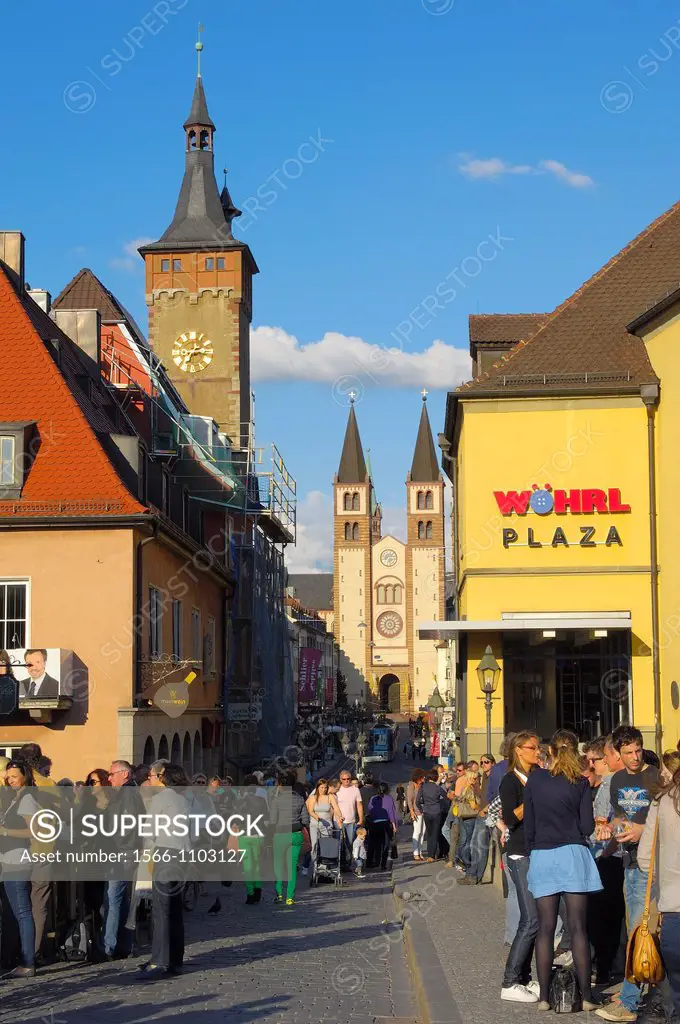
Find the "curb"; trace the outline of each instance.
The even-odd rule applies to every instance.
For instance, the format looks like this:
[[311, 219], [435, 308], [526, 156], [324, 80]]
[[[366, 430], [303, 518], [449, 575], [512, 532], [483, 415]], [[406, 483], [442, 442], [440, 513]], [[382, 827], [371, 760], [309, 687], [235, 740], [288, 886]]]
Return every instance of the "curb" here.
[[392, 875], [392, 892], [398, 919], [400, 919], [407, 962], [412, 977], [418, 1012], [424, 1024], [463, 1024], [463, 1019], [450, 989], [424, 917], [418, 913], [412, 913], [406, 918], [403, 902], [397, 891], [395, 879]]

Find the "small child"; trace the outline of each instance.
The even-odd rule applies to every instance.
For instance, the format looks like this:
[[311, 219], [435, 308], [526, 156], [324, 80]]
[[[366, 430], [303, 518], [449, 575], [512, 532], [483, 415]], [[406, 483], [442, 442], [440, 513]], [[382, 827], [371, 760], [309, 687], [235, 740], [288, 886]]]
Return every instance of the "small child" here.
[[356, 831], [356, 837], [353, 843], [352, 850], [354, 870], [357, 877], [361, 878], [365, 877], [363, 870], [366, 859], [366, 841], [367, 831], [365, 827], [359, 826]]
[[400, 811], [401, 815], [404, 816], [406, 811], [406, 798], [404, 786], [400, 784], [396, 789], [396, 801]]

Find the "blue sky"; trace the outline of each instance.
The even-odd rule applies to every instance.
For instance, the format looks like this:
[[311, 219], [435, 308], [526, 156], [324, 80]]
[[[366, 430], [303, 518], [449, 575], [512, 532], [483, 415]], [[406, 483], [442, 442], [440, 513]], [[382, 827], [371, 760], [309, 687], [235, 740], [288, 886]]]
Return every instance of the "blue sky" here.
[[[254, 361], [264, 379], [256, 383], [258, 440], [277, 442], [299, 484], [304, 539], [293, 564], [306, 568], [329, 563], [327, 496], [338, 458], [347, 414], [346, 392], [353, 384], [360, 394], [357, 410], [364, 442], [370, 448], [378, 494], [394, 522], [402, 502], [425, 382], [434, 431], [442, 429], [445, 389], [467, 374], [467, 314], [551, 309], [680, 195], [680, 140], [675, 128], [680, 77], [680, 12], [657, 0], [642, 5], [610, 0], [524, 0], [345, 0], [341, 5], [315, 0], [169, 0], [102, 4], [73, 0], [67, 5], [33, 3], [4, 9], [0, 49], [6, 83], [18, 83], [4, 110], [5, 157], [0, 168], [3, 227], [22, 229], [27, 237], [28, 278], [55, 293], [83, 265], [91, 266], [145, 326], [142, 268], [124, 250], [134, 239], [159, 237], [171, 218], [183, 170], [182, 123], [189, 109], [195, 71], [196, 22], [205, 23], [204, 80], [216, 135], [216, 166], [228, 166], [230, 187], [238, 206], [252, 209], [268, 181], [267, 206], [242, 219], [235, 232], [250, 244], [262, 272], [256, 280]], [[454, 297], [427, 316], [422, 302], [453, 275], [460, 281]], [[474, 254], [489, 235], [505, 240], [481, 262]]]

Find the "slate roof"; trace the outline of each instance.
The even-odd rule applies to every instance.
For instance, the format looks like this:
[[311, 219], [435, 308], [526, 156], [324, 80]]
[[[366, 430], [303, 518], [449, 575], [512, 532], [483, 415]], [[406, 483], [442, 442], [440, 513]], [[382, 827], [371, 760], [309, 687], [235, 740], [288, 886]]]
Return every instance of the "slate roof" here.
[[471, 343], [492, 343], [516, 342], [531, 335], [543, 324], [550, 314], [546, 313], [529, 313], [511, 314], [503, 313], [501, 314], [470, 314], [469, 319], [469, 334]]
[[657, 382], [643, 342], [627, 330], [627, 325], [662, 294], [678, 286], [680, 279], [680, 206], [679, 202], [656, 219], [554, 311], [531, 337], [522, 340], [487, 372], [456, 389], [459, 395], [478, 393], [511, 394], [515, 391], [558, 391], [636, 390], [641, 384]]
[[[109, 434], [132, 434], [132, 430], [121, 417], [89, 360], [44, 311], [25, 293], [20, 292], [18, 280], [12, 270], [0, 261], [0, 422], [36, 422], [39, 441], [34, 460], [28, 471], [21, 499], [17, 501], [0, 501], [0, 516], [46, 516], [117, 515], [143, 513], [145, 509], [128, 490], [115, 468], [116, 448]], [[58, 344], [58, 363], [54, 353], [53, 338]]]
[[96, 276], [89, 268], [82, 268], [62, 290], [52, 303], [53, 309], [95, 309], [99, 311], [103, 323], [116, 323], [124, 321], [128, 324], [138, 342], [147, 347], [146, 339], [133, 319], [117, 298]]
[[367, 474], [367, 468], [355, 413], [354, 404], [351, 404], [341, 458], [337, 476], [337, 482], [342, 484], [353, 483], [365, 483]]
[[440, 477], [439, 467], [428, 415], [426, 402], [423, 402], [415, 449], [409, 478], [413, 482], [433, 483], [439, 481]]
[[288, 575], [288, 585], [294, 589], [294, 596], [303, 607], [316, 611], [333, 610], [333, 573], [300, 573]]
[[209, 127], [216, 131], [215, 126], [208, 112], [207, 104], [201, 76], [199, 75], [196, 80], [192, 103], [190, 112], [183, 126], [186, 129], [194, 126]]

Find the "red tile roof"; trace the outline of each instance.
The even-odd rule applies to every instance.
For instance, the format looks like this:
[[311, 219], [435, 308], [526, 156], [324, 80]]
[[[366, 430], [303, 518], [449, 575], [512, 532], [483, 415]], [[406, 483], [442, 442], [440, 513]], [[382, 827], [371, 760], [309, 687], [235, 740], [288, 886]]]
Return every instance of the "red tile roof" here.
[[[36, 421], [39, 440], [34, 460], [28, 471], [21, 499], [17, 501], [0, 501], [0, 517], [118, 515], [141, 513], [146, 511], [125, 486], [107, 453], [108, 447], [115, 459], [115, 448], [108, 435], [132, 432], [125, 422], [119, 422], [117, 410], [79, 349], [36, 304], [28, 295], [19, 293], [16, 276], [0, 261], [0, 423]], [[59, 339], [59, 366], [51, 352], [51, 339]]]
[[680, 206], [679, 202], [663, 214], [614, 257], [553, 312], [532, 336], [522, 340], [487, 372], [457, 389], [461, 394], [492, 391], [511, 394], [515, 390], [592, 390], [598, 388], [634, 387], [657, 381], [642, 340], [627, 331], [626, 327], [639, 313], [680, 282]]
[[522, 313], [520, 314], [473, 314], [469, 316], [469, 334], [471, 343], [484, 344], [511, 342], [515, 343], [534, 334], [551, 314], [545, 313]]

